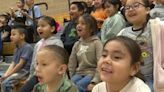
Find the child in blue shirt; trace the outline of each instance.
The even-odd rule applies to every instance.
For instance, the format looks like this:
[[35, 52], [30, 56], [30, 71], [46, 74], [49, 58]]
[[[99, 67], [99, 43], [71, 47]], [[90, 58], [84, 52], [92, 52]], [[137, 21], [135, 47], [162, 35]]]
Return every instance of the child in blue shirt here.
[[26, 37], [27, 32], [26, 31], [23, 27], [22, 27], [17, 26], [13, 27], [11, 31], [11, 35], [10, 37], [12, 42], [16, 45], [16, 49], [15, 49], [13, 57], [13, 61], [11, 63], [9, 67], [5, 73], [0, 79], [1, 83], [1, 92], [11, 92], [12, 90], [12, 86], [14, 81], [22, 78], [23, 77], [27, 76], [29, 73], [30, 66], [32, 58], [33, 50], [32, 46], [26, 42], [27, 35]]

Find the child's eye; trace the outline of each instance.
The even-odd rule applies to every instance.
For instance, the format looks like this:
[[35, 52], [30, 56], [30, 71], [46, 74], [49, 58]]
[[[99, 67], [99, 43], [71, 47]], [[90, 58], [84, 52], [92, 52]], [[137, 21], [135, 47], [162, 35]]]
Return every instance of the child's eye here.
[[46, 66], [48, 65], [44, 63], [41, 65]]
[[108, 56], [104, 53], [102, 53], [102, 57], [106, 57]]
[[120, 60], [121, 59], [123, 58], [119, 55], [112, 55], [111, 58], [116, 61]]

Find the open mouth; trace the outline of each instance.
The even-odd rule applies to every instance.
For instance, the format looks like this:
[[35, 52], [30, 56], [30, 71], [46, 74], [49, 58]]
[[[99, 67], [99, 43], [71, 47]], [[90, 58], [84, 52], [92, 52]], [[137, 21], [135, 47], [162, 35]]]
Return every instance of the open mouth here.
[[128, 15], [129, 17], [133, 17], [137, 15], [138, 14], [133, 13], [129, 13]]
[[101, 69], [102, 72], [107, 73], [113, 73], [112, 69], [107, 68], [103, 67]]
[[42, 77], [37, 75], [38, 81], [41, 82], [42, 82], [43, 78]]
[[77, 29], [78, 33], [79, 32], [83, 31], [81, 29]]
[[42, 33], [44, 32], [39, 32], [40, 35], [44, 34]]

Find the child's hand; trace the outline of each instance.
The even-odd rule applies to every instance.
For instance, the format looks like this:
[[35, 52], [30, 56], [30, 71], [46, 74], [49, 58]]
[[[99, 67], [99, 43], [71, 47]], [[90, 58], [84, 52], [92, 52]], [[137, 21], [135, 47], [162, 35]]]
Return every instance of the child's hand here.
[[20, 12], [25, 16], [28, 16], [28, 13], [23, 11]]
[[8, 77], [6, 76], [2, 76], [0, 79], [0, 83], [1, 83]]
[[92, 90], [95, 85], [95, 84], [90, 83], [87, 87], [88, 91], [92, 91]]

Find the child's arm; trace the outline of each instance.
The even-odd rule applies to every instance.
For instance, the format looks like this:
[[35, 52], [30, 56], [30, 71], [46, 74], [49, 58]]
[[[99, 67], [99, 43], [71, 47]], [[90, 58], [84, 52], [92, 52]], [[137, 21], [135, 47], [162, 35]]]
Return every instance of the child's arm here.
[[7, 76], [10, 71], [14, 68], [15, 63], [13, 62], [12, 62], [5, 73], [4, 76]]
[[21, 69], [21, 67], [25, 64], [25, 60], [22, 58], [21, 57], [19, 63], [15, 65], [15, 68], [14, 66], [15, 62], [12, 67], [14, 67], [9, 71], [8, 72], [7, 74], [6, 72], [6, 77], [8, 77], [12, 75], [12, 74], [16, 72], [20, 69]]

